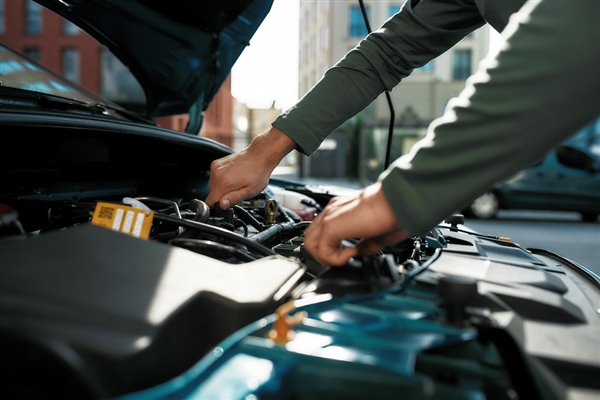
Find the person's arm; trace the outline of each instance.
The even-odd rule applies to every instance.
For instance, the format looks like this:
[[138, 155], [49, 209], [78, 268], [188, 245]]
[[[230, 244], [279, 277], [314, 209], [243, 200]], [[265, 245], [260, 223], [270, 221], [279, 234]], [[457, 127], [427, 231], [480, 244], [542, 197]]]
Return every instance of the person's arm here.
[[211, 205], [217, 202], [226, 207], [257, 194], [265, 187], [274, 168], [294, 147], [306, 154], [312, 153], [326, 136], [348, 119], [364, 108], [386, 89], [391, 89], [416, 67], [421, 66], [445, 51], [469, 33], [484, 23], [472, 0], [420, 0], [414, 8], [409, 0], [402, 10], [383, 25], [381, 29], [371, 34], [334, 67], [329, 70], [317, 85], [293, 107], [275, 120], [271, 129], [256, 139], [243, 151], [212, 162], [209, 187], [210, 192], [206, 200]]
[[378, 30], [369, 35], [332, 68], [327, 71], [322, 79], [294, 106], [278, 117], [272, 125], [292, 139], [302, 153], [311, 155], [331, 132], [367, 106], [385, 90], [391, 90], [416, 67], [420, 67], [447, 50], [472, 31], [482, 26], [484, 22], [472, 0], [423, 0], [413, 5], [408, 0], [399, 13], [392, 17]]
[[295, 143], [287, 136], [274, 128], [254, 138], [251, 144], [241, 151], [216, 160], [211, 163], [211, 169], [209, 185], [209, 194], [204, 201], [212, 207], [218, 202], [221, 209], [227, 209], [243, 200], [256, 196], [267, 186], [271, 173], [285, 155], [294, 149]]
[[[600, 2], [581, 0], [566, 2], [558, 0], [529, 1], [512, 19], [504, 33], [508, 38], [508, 44], [496, 58], [488, 58], [476, 74], [468, 80], [467, 85], [458, 98], [453, 99], [442, 117], [432, 123], [425, 138], [413, 147], [410, 154], [402, 157], [380, 176], [379, 183], [369, 189], [372, 195], [336, 200], [322, 212], [325, 217], [317, 219], [305, 236], [307, 247], [316, 260], [324, 264], [341, 265], [362, 249], [344, 249], [340, 247], [342, 239], [362, 237], [370, 253], [382, 248], [393, 236], [425, 233], [450, 214], [460, 209], [495, 183], [506, 178], [539, 159], [553, 147], [600, 115], [600, 75], [596, 72], [600, 61], [600, 49], [597, 44], [600, 31], [597, 25], [597, 17], [600, 13]], [[352, 225], [349, 217], [356, 216], [358, 211], [368, 208], [375, 203], [375, 213], [368, 218], [379, 223], [360, 226]], [[380, 221], [390, 220], [390, 208], [395, 218], [393, 227]]]
[[490, 57], [484, 61], [478, 72], [467, 81], [467, 85], [458, 98], [452, 99], [443, 117], [431, 123], [427, 136], [412, 149], [409, 155], [402, 157], [380, 176], [384, 191], [401, 226], [412, 234], [424, 233], [448, 215], [461, 209], [496, 183], [505, 179], [540, 159], [550, 150], [600, 114], [600, 56], [598, 18], [600, 14], [600, 2], [582, 0], [572, 1], [547, 0], [542, 2], [530, 1], [512, 18], [504, 33], [508, 38], [507, 46], [501, 50], [496, 59]]

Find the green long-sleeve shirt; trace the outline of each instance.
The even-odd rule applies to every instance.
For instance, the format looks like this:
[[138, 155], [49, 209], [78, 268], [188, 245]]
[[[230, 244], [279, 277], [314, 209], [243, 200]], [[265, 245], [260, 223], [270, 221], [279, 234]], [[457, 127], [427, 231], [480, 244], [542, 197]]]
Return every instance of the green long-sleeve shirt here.
[[476, 0], [409, 0], [399, 13], [385, 23], [382, 28], [370, 35], [325, 74], [322, 80], [293, 107], [277, 118], [272, 125], [296, 141], [299, 150], [311, 154], [328, 134], [367, 105], [386, 89], [391, 89], [414, 69], [447, 50], [467, 34], [487, 22], [498, 30], [503, 30], [508, 42], [495, 58], [489, 57], [481, 64], [478, 72], [468, 79], [465, 88], [457, 98], [451, 100], [443, 116], [432, 123], [425, 138], [415, 145], [409, 154], [398, 159], [380, 177], [386, 196], [401, 226], [411, 233], [422, 233], [433, 227], [447, 215], [460, 209], [497, 182], [507, 178], [540, 158], [554, 146], [600, 114], [600, 2], [595, 0], [530, 0], [521, 8], [524, 1]]

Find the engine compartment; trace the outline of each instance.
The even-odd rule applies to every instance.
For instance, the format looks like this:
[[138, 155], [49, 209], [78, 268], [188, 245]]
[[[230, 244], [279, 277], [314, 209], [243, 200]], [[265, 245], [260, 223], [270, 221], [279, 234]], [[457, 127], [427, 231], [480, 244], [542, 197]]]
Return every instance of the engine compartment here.
[[[109, 131], [56, 129], [49, 128], [15, 136], [15, 148], [26, 148], [28, 143], [35, 143], [30, 152], [10, 154], [0, 162], [6, 174], [0, 192], [0, 203], [18, 215], [18, 224], [4, 224], [0, 232], [0, 253], [2, 257], [0, 300], [4, 360], [2, 370], [13, 383], [4, 389], [18, 399], [53, 392], [59, 397], [102, 397], [118, 395], [156, 385], [186, 371], [215, 345], [246, 325], [273, 313], [279, 305], [306, 294], [333, 293], [339, 296], [350, 293], [372, 292], [392, 285], [401, 279], [397, 266], [413, 258], [410, 269], [418, 267], [420, 261], [434, 253], [422, 239], [415, 238], [397, 247], [394, 254], [358, 260], [342, 272], [316, 263], [303, 248], [303, 230], [334, 193], [317, 189], [311, 198], [305, 186], [271, 185], [256, 197], [224, 211], [201, 201], [207, 194], [209, 161], [228, 152], [213, 142], [180, 142]], [[154, 218], [148, 241], [94, 226], [90, 222], [98, 202], [135, 206], [152, 210]], [[34, 365], [44, 365], [56, 371], [56, 377], [51, 379]], [[148, 369], [147, 364], [158, 364], [161, 368]]]
[[[455, 221], [389, 247], [375, 257], [358, 257], [344, 268], [332, 268], [315, 262], [303, 246], [303, 232], [336, 191], [275, 180], [261, 194], [226, 211], [205, 203], [210, 162], [230, 151], [208, 140], [131, 127], [100, 125], [83, 129], [64, 124], [26, 132], [25, 127], [14, 127], [13, 148], [29, 150], [9, 152], [0, 161], [4, 173], [0, 194], [0, 335], [2, 390], [12, 398], [106, 398], [142, 391], [191, 373], [190, 367], [199, 374], [187, 383], [194, 388], [204, 381], [210, 387], [211, 373], [227, 366], [227, 357], [217, 360], [212, 351], [219, 344], [239, 355], [311, 365], [319, 374], [297, 367], [278, 366], [278, 378], [309, 398], [328, 397], [332, 389], [324, 380], [313, 392], [297, 379], [319, 380], [322, 373], [338, 382], [339, 399], [370, 394], [369, 381], [385, 380], [389, 395], [412, 385], [416, 397], [430, 398], [430, 387], [451, 397], [472, 393], [491, 398], [536, 398], [547, 385], [551, 391], [567, 382], [593, 389], [598, 365], [590, 357], [586, 347], [599, 327], [593, 303], [599, 297], [597, 287], [583, 295], [584, 280], [566, 271], [569, 263], [548, 255], [531, 253], [513, 243], [464, 229]], [[295, 342], [303, 357], [266, 339], [276, 311], [288, 303], [326, 295], [333, 300], [314, 307], [307, 322], [297, 327], [304, 335]], [[90, 224], [99, 201], [150, 210], [155, 215], [147, 241]], [[338, 365], [320, 353], [329, 351], [301, 338], [329, 336], [341, 351], [360, 354], [354, 363]], [[551, 344], [561, 337], [573, 338], [569, 356]], [[542, 363], [549, 371], [542, 378], [532, 372], [531, 363]], [[353, 379], [331, 372], [352, 365]], [[355, 391], [352, 382], [363, 382], [362, 391]], [[247, 337], [242, 340], [234, 334], [242, 329]], [[191, 390], [175, 385], [173, 392]], [[377, 360], [376, 367], [360, 359]], [[197, 370], [200, 359], [207, 370]], [[264, 398], [281, 398], [278, 392]]]

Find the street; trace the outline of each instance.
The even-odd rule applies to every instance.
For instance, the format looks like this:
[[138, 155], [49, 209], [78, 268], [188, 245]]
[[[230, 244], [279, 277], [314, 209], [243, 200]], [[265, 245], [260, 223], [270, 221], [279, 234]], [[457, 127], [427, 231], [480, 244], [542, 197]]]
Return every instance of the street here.
[[508, 237], [525, 248], [529, 247], [542, 248], [559, 254], [564, 257], [577, 262], [600, 275], [600, 223], [582, 223], [579, 219], [579, 215], [575, 213], [557, 212], [502, 211], [495, 220], [486, 220], [466, 219], [466, 225], [481, 233]]

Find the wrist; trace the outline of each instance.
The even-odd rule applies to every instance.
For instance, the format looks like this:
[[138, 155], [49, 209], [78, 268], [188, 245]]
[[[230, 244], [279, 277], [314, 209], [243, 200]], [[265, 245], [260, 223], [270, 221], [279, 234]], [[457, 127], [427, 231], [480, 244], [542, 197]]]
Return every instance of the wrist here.
[[370, 211], [374, 221], [387, 231], [398, 227], [398, 222], [395, 214], [391, 206], [386, 197], [381, 183], [378, 182], [365, 188], [363, 192], [363, 199]]
[[294, 149], [296, 145], [294, 141], [282, 132], [276, 128], [272, 128], [267, 131], [255, 137], [249, 147], [249, 151], [254, 152], [259, 157], [264, 160], [266, 164], [273, 168], [277, 166], [282, 159], [290, 152]]

